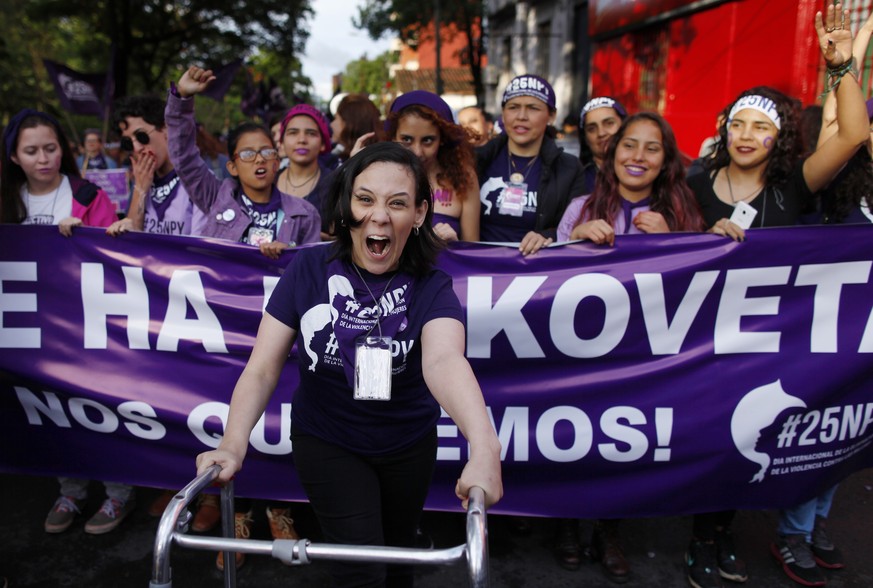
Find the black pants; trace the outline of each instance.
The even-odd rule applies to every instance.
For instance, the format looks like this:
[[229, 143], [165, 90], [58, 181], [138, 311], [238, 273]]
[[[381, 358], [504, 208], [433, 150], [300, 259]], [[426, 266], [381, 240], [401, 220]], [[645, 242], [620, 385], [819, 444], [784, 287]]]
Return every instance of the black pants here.
[[705, 513], [698, 513], [693, 516], [693, 528], [692, 532], [695, 539], [703, 541], [711, 541], [715, 539], [717, 528], [723, 528], [728, 529], [732, 523], [737, 511], [735, 510], [728, 510]]
[[[311, 436], [292, 434], [293, 453], [296, 470], [322, 529], [325, 542], [358, 545], [385, 545], [403, 547], [413, 547], [416, 530], [432, 478], [436, 457], [437, 441], [434, 429], [422, 440], [405, 451], [388, 456], [371, 457], [359, 455]], [[393, 588], [413, 586], [413, 570], [411, 566], [388, 566], [381, 564], [331, 562], [331, 573], [338, 588], [388, 587]]]

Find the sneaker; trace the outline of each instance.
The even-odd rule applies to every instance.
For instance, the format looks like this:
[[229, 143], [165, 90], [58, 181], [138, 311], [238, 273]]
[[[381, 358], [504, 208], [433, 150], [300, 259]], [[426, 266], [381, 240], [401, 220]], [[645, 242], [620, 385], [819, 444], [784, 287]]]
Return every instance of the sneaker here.
[[266, 509], [266, 514], [272, 537], [276, 540], [298, 540], [299, 536], [293, 525], [294, 520], [289, 517], [290, 512], [290, 508], [272, 508], [268, 506]]
[[690, 544], [685, 556], [687, 569], [687, 577], [690, 585], [696, 588], [723, 588], [718, 568], [716, 543], [694, 540]]
[[829, 569], [840, 569], [845, 567], [840, 550], [831, 542], [826, 533], [826, 520], [822, 517], [817, 516], [812, 534], [812, 553], [817, 564], [821, 567]]
[[99, 511], [86, 522], [84, 529], [86, 533], [93, 534], [102, 534], [107, 533], [113, 530], [133, 511], [135, 504], [133, 497], [124, 502], [113, 498], [107, 498], [103, 503]]
[[81, 508], [84, 504], [85, 500], [80, 500], [67, 496], [60, 496], [56, 501], [47, 516], [44, 524], [44, 528], [47, 533], [60, 533], [68, 529], [77, 515], [81, 514]]
[[199, 533], [206, 533], [212, 530], [218, 523], [221, 519], [221, 514], [219, 496], [212, 494], [205, 494], [200, 496], [198, 509], [191, 524], [192, 531]]
[[[253, 522], [251, 510], [247, 513], [235, 513], [235, 537], [239, 539], [249, 539], [251, 534], [251, 530]], [[235, 559], [236, 569], [239, 569], [245, 562], [245, 553], [235, 552]], [[220, 571], [224, 571], [224, 552], [219, 552], [216, 559], [216, 566]]]
[[729, 529], [716, 530], [715, 540], [718, 571], [722, 578], [741, 583], [748, 581], [748, 575], [746, 565], [744, 561], [736, 557], [732, 534]]
[[788, 535], [779, 537], [776, 542], [771, 545], [771, 553], [781, 564], [784, 571], [789, 578], [804, 586], [824, 586], [826, 581], [821, 571], [817, 566], [810, 545], [806, 541], [804, 535]]
[[147, 511], [148, 515], [152, 517], [158, 517], [162, 516], [169, 503], [176, 494], [176, 492], [169, 490], [164, 490], [150, 505]]

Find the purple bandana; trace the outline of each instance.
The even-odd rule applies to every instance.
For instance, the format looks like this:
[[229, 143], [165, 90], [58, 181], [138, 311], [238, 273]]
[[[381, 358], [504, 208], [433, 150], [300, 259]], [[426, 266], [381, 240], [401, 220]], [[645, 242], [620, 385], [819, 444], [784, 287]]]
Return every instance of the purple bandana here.
[[634, 209], [649, 206], [650, 202], [650, 197], [647, 197], [637, 202], [631, 202], [623, 198], [621, 200], [622, 211], [625, 222], [625, 234], [629, 231], [632, 226], [632, 213]]
[[180, 179], [174, 169], [164, 176], [155, 179], [149, 192], [149, 197], [153, 204], [158, 220], [162, 222], [166, 212], [176, 195], [181, 184]]

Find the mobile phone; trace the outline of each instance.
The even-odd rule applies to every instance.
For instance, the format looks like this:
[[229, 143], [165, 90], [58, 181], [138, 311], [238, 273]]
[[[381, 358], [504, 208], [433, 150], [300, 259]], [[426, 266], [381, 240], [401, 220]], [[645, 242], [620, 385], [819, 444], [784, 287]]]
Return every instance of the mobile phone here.
[[734, 210], [729, 220], [740, 227], [745, 230], [750, 228], [755, 217], [758, 211], [746, 202], [741, 201], [736, 203]]

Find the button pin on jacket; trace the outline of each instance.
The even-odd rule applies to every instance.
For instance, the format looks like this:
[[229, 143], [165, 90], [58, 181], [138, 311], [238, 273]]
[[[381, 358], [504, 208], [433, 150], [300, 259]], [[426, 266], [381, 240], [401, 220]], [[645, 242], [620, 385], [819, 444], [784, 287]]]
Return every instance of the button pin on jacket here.
[[234, 219], [235, 218], [235, 214], [234, 210], [230, 209], [226, 209], [221, 215], [222, 219], [228, 222]]

